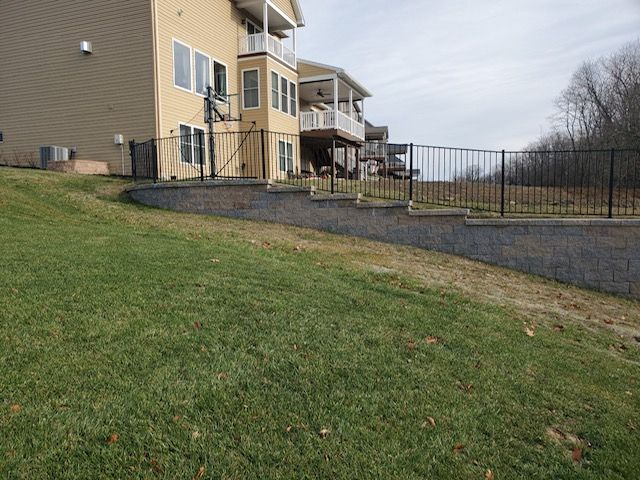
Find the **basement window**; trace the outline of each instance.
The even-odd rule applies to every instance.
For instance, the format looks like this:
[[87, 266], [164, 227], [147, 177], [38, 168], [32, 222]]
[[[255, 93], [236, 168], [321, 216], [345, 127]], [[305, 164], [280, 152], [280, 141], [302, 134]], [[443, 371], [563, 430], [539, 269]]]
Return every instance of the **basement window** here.
[[180, 124], [180, 142], [181, 162], [194, 165], [200, 165], [201, 161], [204, 165], [205, 155], [205, 132], [203, 129], [185, 124]]
[[279, 143], [279, 165], [280, 171], [285, 172], [293, 172], [293, 143], [287, 142], [281, 140]]

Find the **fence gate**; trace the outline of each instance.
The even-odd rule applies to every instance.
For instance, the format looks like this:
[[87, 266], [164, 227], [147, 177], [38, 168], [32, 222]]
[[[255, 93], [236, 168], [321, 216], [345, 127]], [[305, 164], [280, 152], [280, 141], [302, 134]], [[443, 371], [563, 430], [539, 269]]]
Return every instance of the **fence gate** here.
[[145, 179], [156, 181], [158, 173], [157, 158], [157, 152], [156, 141], [153, 139], [143, 143], [136, 143], [135, 140], [129, 142], [130, 153], [132, 164], [132, 175], [134, 180]]

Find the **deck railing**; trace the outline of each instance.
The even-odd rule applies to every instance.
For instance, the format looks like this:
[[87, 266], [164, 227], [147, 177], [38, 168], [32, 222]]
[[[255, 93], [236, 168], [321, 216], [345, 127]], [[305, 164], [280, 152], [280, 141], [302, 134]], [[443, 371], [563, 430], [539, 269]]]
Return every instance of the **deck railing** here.
[[365, 139], [365, 126], [358, 121], [341, 112], [337, 112], [337, 117], [333, 110], [328, 111], [314, 112], [301, 112], [301, 130], [305, 131], [335, 129], [341, 130], [348, 133], [361, 140]]
[[278, 38], [268, 34], [262, 33], [249, 35], [241, 35], [239, 38], [239, 55], [245, 55], [261, 53], [269, 53], [293, 68], [297, 68], [297, 61], [296, 54], [282, 43]]

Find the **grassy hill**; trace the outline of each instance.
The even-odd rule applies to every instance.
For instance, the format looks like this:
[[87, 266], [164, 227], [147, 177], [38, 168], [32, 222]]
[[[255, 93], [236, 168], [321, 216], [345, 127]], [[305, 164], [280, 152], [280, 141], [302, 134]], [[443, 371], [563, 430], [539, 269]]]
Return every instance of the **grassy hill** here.
[[435, 253], [289, 227], [173, 213], [130, 204], [121, 193], [124, 181], [2, 168], [0, 176], [0, 478], [188, 478], [342, 478], [569, 479], [634, 478], [640, 468], [640, 342], [640, 307], [637, 303]]

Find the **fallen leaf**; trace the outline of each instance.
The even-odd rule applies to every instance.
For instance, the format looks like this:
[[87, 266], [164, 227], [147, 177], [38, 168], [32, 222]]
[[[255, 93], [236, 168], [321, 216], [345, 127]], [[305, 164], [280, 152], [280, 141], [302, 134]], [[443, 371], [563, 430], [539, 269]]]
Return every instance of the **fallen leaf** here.
[[151, 467], [154, 473], [159, 474], [163, 473], [163, 470], [157, 461], [158, 460], [152, 459], [151, 458], [150, 463]]
[[268, 242], [263, 242], [262, 247], [265, 249], [269, 249], [271, 248], [271, 244]]
[[494, 480], [495, 477], [493, 472], [490, 469], [485, 472], [485, 480]]
[[605, 319], [604, 322], [605, 324], [610, 325], [614, 324], [613, 320], [609, 319]]
[[229, 377], [227, 373], [223, 372], [219, 372], [217, 375], [218, 380], [227, 380]]
[[565, 327], [562, 325], [558, 324], [553, 327], [553, 329], [554, 331], [559, 332], [564, 331]]
[[434, 336], [428, 336], [425, 341], [426, 341], [427, 344], [434, 344], [438, 343], [439, 340], [438, 337]]
[[199, 438], [201, 436], [200, 432], [196, 431], [193, 431], [191, 434], [192, 438], [195, 439]]
[[297, 252], [303, 251], [303, 247], [299, 245], [298, 244], [295, 248], [294, 246], [294, 251], [298, 251]]
[[425, 427], [428, 425], [429, 425], [433, 428], [434, 428], [436, 427], [436, 423], [434, 418], [430, 416], [428, 416], [426, 421], [423, 423], [423, 427]]
[[319, 432], [319, 436], [322, 438], [326, 438], [330, 433], [330, 430], [326, 428], [322, 428]]
[[572, 452], [572, 459], [576, 462], [580, 462], [582, 459], [582, 452], [581, 448], [577, 447], [575, 447]]
[[410, 339], [407, 343], [407, 349], [411, 351], [413, 351], [416, 347], [417, 345], [415, 341], [411, 340]]
[[12, 404], [10, 407], [10, 411], [13, 413], [18, 413], [22, 410], [22, 406], [18, 404]]
[[119, 438], [119, 435], [117, 434], [112, 434], [107, 440], [107, 444], [110, 445], [115, 443], [118, 442]]
[[220, 260], [215, 258], [210, 260], [212, 261], [210, 262], [215, 263], [220, 263]]
[[463, 391], [468, 394], [470, 394], [471, 393], [473, 389], [473, 385], [471, 384], [466, 384], [460, 381], [458, 381], [458, 387]]
[[180, 415], [176, 415], [172, 418], [174, 422], [176, 422], [180, 421], [182, 417]]
[[194, 326], [195, 329], [198, 330], [202, 329], [202, 325], [200, 321], [195, 321], [193, 326]]
[[460, 443], [457, 443], [454, 448], [453, 451], [453, 453], [457, 455], [463, 451], [465, 447], [464, 444]]
[[206, 471], [205, 466], [200, 466], [200, 467], [198, 470], [198, 471], [194, 477], [194, 480], [198, 480], [202, 479]]
[[12, 458], [16, 456], [16, 454], [15, 450], [9, 450], [11, 451], [7, 451], [6, 454], [7, 457], [11, 457]]
[[11, 292], [15, 294], [18, 294], [19, 293], [18, 289], [14, 288], [11, 288]]
[[536, 336], [535, 335], [535, 326], [526, 326], [525, 328], [525, 332], [527, 336], [532, 337]]
[[289, 425], [290, 426], [287, 426], [285, 430], [286, 430], [287, 433], [290, 433], [293, 427]]

